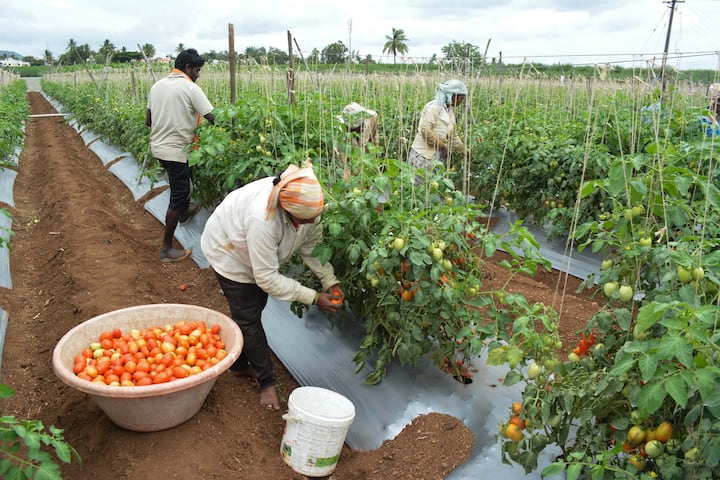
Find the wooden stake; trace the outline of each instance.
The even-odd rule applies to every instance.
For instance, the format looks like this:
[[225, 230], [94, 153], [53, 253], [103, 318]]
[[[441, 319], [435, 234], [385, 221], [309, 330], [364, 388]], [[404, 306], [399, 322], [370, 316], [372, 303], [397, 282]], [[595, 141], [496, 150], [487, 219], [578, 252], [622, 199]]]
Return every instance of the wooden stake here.
[[236, 102], [236, 92], [237, 88], [236, 73], [236, 60], [234, 42], [234, 25], [229, 23], [228, 28], [229, 59], [230, 77], [230, 102], [233, 106]]
[[292, 44], [292, 34], [288, 29], [287, 34], [288, 41], [289, 63], [289, 68], [287, 74], [287, 78], [289, 97], [288, 96], [289, 105], [293, 105], [295, 102], [295, 87], [294, 64], [294, 58]]

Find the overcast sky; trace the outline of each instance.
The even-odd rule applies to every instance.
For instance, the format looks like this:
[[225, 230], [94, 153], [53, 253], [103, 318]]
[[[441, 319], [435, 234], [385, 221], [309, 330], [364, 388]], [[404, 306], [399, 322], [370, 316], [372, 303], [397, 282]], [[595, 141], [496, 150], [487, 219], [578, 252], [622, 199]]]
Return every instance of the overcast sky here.
[[[385, 39], [393, 27], [403, 29], [408, 39], [407, 62], [435, 55], [442, 57], [441, 47], [453, 41], [471, 43], [484, 52], [489, 40], [488, 59], [502, 57], [505, 63], [522, 63], [523, 59], [548, 64], [576, 64], [613, 63], [627, 67], [645, 67], [651, 62], [661, 63], [671, 11], [668, 0], [358, 0], [195, 0], [0, 0], [0, 49], [41, 58], [47, 48], [55, 58], [65, 52], [70, 38], [96, 51], [107, 38], [119, 49], [137, 50], [137, 44], [152, 43], [159, 57], [174, 53], [179, 43], [202, 52], [228, 50], [228, 23], [234, 26], [236, 51], [243, 52], [247, 46], [287, 49], [287, 30], [291, 33], [306, 56], [316, 47], [320, 52], [328, 44], [340, 41], [364, 58], [369, 54], [377, 61], [390, 64], [393, 58], [382, 52]], [[720, 69], [720, 35], [716, 32], [720, 19], [720, 0], [686, 0], [676, 6], [670, 39], [668, 65], [682, 69], [697, 68]]]

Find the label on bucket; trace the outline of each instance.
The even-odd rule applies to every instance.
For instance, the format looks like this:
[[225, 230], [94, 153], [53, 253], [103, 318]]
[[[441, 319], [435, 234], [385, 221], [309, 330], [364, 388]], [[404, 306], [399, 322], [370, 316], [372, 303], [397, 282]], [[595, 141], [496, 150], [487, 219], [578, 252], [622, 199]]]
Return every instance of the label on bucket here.
[[[331, 457], [321, 458], [305, 457], [305, 465], [308, 467], [315, 467], [320, 468], [329, 467], [335, 465], [339, 460], [339, 454]], [[286, 462], [290, 461], [293, 454], [291, 445], [287, 443], [282, 443], [282, 454]]]
[[317, 458], [314, 463], [315, 468], [316, 467], [328, 467], [334, 465], [338, 462], [339, 458], [339, 454], [332, 457], [324, 458]]

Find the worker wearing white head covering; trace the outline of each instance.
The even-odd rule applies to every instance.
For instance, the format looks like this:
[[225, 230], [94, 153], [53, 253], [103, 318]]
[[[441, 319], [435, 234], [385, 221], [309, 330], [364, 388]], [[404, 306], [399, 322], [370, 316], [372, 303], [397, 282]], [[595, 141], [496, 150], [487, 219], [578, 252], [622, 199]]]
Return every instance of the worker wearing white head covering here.
[[710, 102], [709, 109], [713, 117], [715, 124], [717, 124], [720, 119], [720, 83], [715, 83], [709, 86], [709, 98]]
[[468, 91], [463, 81], [452, 79], [438, 85], [433, 99], [425, 105], [421, 114], [418, 130], [410, 150], [408, 161], [417, 168], [431, 169], [438, 163], [449, 165], [450, 152], [454, 151], [461, 154], [471, 154], [457, 134], [455, 118], [452, 108], [459, 105], [464, 101]]

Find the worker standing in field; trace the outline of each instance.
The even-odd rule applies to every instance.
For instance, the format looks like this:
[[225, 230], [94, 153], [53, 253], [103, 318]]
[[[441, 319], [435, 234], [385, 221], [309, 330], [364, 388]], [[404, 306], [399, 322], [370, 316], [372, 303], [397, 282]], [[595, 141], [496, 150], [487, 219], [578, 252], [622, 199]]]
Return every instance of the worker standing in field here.
[[146, 125], [151, 128], [150, 145], [153, 156], [157, 158], [167, 173], [170, 190], [170, 199], [165, 219], [165, 228], [160, 255], [161, 262], [172, 263], [182, 261], [190, 255], [191, 251], [187, 249], [177, 249], [173, 247], [174, 233], [178, 224], [188, 221], [200, 208], [196, 205], [191, 207], [190, 200], [193, 188], [192, 179], [192, 170], [188, 162], [189, 150], [195, 138], [195, 131], [203, 117], [214, 124], [213, 107], [200, 87], [195, 83], [205, 62], [195, 49], [187, 49], [179, 54], [175, 61], [174, 68], [168, 76], [156, 82], [149, 91], [146, 115]]
[[454, 152], [471, 154], [458, 135], [456, 129], [456, 123], [453, 108], [460, 105], [464, 102], [468, 92], [465, 84], [459, 80], [449, 80], [438, 85], [433, 99], [425, 105], [421, 114], [417, 133], [409, 151], [408, 162], [415, 167], [430, 170], [439, 162], [449, 169], [450, 153]]
[[[309, 305], [316, 305], [325, 312], [338, 312], [341, 308], [344, 295], [330, 263], [323, 263], [311, 253], [323, 236], [319, 220], [324, 204], [322, 188], [308, 160], [303, 168], [291, 165], [281, 175], [257, 180], [231, 192], [215, 209], [208, 220], [201, 237], [201, 248], [215, 273], [222, 291], [228, 302], [231, 316], [243, 333], [244, 346], [240, 356], [230, 369], [236, 376], [254, 376], [260, 387], [260, 403], [266, 408], [277, 411], [280, 406], [267, 338], [261, 322], [261, 315], [270, 294], [283, 301], [296, 301]], [[320, 279], [324, 292], [318, 292], [280, 273], [280, 269], [297, 252], [305, 264]]]

